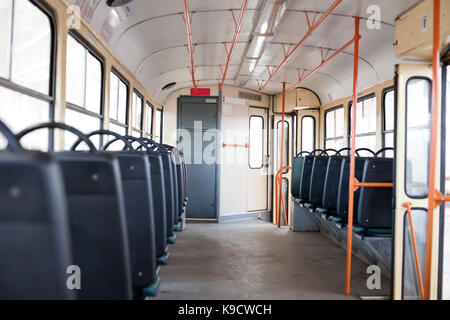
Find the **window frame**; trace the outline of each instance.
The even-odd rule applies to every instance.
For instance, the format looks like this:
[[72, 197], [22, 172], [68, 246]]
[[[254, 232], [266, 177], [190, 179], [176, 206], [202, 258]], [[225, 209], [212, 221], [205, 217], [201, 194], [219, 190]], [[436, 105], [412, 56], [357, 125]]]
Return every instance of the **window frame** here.
[[[343, 103], [334, 107], [327, 109], [324, 114], [324, 149], [328, 148], [326, 147], [327, 141], [334, 141], [342, 139], [345, 143], [345, 128], [344, 130], [344, 134], [341, 136], [333, 136], [333, 138], [327, 138], [327, 131], [326, 118], [328, 113], [341, 109], [345, 112]], [[336, 116], [335, 119], [335, 128], [336, 126]], [[344, 116], [344, 121], [345, 119], [345, 114]]]
[[[348, 144], [350, 147], [351, 143], [351, 117], [352, 115], [351, 108], [353, 104], [353, 100], [350, 100], [348, 104]], [[357, 99], [357, 103], [362, 102], [366, 100], [374, 98], [376, 99], [377, 98], [375, 92], [372, 92]], [[377, 130], [375, 125], [375, 131], [373, 132], [369, 132], [357, 134], [355, 134], [355, 140], [359, 137], [366, 137], [375, 136], [376, 140]], [[376, 116], [377, 107], [377, 103], [375, 103], [375, 114]], [[371, 150], [375, 152], [377, 150]], [[376, 117], [375, 120], [376, 122]], [[363, 146], [366, 147], [368, 146]]]
[[[109, 119], [109, 122], [126, 129], [126, 133], [128, 136], [128, 130], [130, 125], [129, 121], [130, 95], [130, 83], [127, 78], [122, 75], [113, 65], [110, 70], [111, 74], [112, 73], [120, 80], [126, 85], [127, 89], [126, 101], [125, 120], [125, 124], [118, 121], [118, 120], [111, 118], [110, 112], [108, 115]], [[118, 103], [118, 99], [120, 90], [118, 86], [117, 101]], [[112, 88], [110, 84], [109, 89]]]
[[249, 118], [249, 139], [250, 141], [250, 132], [251, 128], [250, 126], [251, 122], [251, 118], [261, 118], [262, 122], [262, 143], [261, 162], [261, 166], [259, 167], [252, 167], [250, 164], [250, 149], [251, 145], [250, 142], [249, 140], [248, 154], [249, 154], [248, 159], [248, 163], [249, 169], [262, 169], [264, 166], [264, 154], [265, 156], [264, 149], [264, 132], [265, 126], [264, 121], [264, 117], [260, 115], [251, 115]]
[[135, 111], [134, 100], [134, 96], [133, 99], [133, 106], [132, 111], [133, 109], [132, 122], [131, 127], [132, 131], [140, 133], [141, 137], [144, 135], [143, 114], [144, 116], [144, 102], [146, 101], [143, 95], [135, 88], [133, 88], [133, 94], [136, 94], [141, 100], [141, 116], [139, 120], [140, 122], [141, 129], [134, 127], [134, 117], [136, 110]]
[[145, 105], [146, 109], [145, 111], [146, 117], [146, 121], [148, 118], [148, 108], [152, 109], [152, 115], [150, 125], [150, 130], [147, 129], [149, 129], [147, 125], [148, 121], [147, 120], [146, 123], [146, 130], [145, 134], [151, 138], [152, 140], [153, 136], [154, 117], [154, 105], [148, 100], [146, 100]]
[[[95, 47], [88, 41], [81, 36], [77, 31], [73, 30], [69, 30], [68, 35], [70, 35], [77, 41], [92, 55], [100, 62], [101, 66], [101, 88], [100, 95], [101, 93], [100, 105], [100, 109], [98, 114], [90, 110], [67, 101], [65, 101], [66, 108], [79, 113], [96, 118], [100, 120], [100, 129], [104, 128], [104, 115], [105, 93], [106, 89], [105, 80], [105, 59]], [[86, 96], [86, 91], [84, 95]], [[86, 100], [86, 97], [83, 99]], [[85, 68], [87, 67], [85, 64]], [[66, 54], [67, 57], [67, 51]]]
[[315, 149], [316, 143], [316, 135], [315, 137], [316, 129], [316, 119], [314, 116], [310, 115], [306, 115], [301, 118], [301, 142], [300, 149], [303, 153], [303, 119], [306, 118], [312, 118], [313, 120], [313, 150]]
[[[404, 191], [407, 196], [412, 199], [424, 199], [428, 197], [428, 185], [429, 173], [427, 169], [427, 190], [425, 195], [421, 196], [415, 196], [408, 194], [407, 187], [407, 173], [408, 147], [407, 149], [408, 143], [408, 87], [408, 83], [412, 80], [424, 80], [429, 83], [430, 87], [428, 98], [429, 106], [429, 112], [431, 115], [432, 92], [431, 87], [432, 89], [432, 81], [430, 78], [423, 76], [412, 76], [407, 79], [405, 86], [405, 143], [404, 148], [405, 146], [404, 169], [404, 182], [403, 180], [404, 187]], [[429, 158], [430, 152], [429, 148], [430, 146], [430, 142], [428, 145], [428, 161], [427, 159], [428, 165], [430, 160]]]
[[[391, 87], [384, 88], [382, 92], [382, 148], [386, 148], [385, 141], [386, 143], [385, 135], [389, 133], [391, 133], [395, 135], [395, 130], [396, 122], [395, 124], [396, 102], [396, 97], [395, 86], [391, 86]], [[386, 130], [386, 109], [385, 111], [386, 103], [386, 96], [389, 92], [393, 92], [394, 94], [394, 129], [390, 130]], [[395, 137], [394, 139], [394, 144], [395, 142]]]
[[[44, 94], [27, 87], [17, 84], [6, 78], [0, 77], [0, 86], [10, 90], [48, 103], [49, 105], [49, 121], [55, 121], [55, 108], [56, 86], [56, 70], [57, 60], [56, 62], [58, 44], [57, 41], [57, 23], [55, 11], [46, 3], [36, 0], [27, 0], [37, 8], [48, 18], [50, 30], [50, 40], [49, 83], [48, 93]], [[49, 130], [48, 135], [48, 151], [54, 151], [54, 130]], [[11, 33], [14, 29], [14, 1], [12, 1], [13, 19]], [[13, 36], [11, 36], [11, 44], [13, 43]], [[12, 46], [11, 46], [10, 51], [12, 51]]]

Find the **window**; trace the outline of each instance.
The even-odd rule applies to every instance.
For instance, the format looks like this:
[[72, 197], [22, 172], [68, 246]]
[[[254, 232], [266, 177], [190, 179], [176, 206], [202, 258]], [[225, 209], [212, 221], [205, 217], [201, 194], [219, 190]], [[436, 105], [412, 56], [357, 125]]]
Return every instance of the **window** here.
[[335, 107], [325, 112], [325, 149], [334, 149], [338, 150], [345, 147], [344, 134], [344, 110], [342, 104], [341, 106]]
[[[289, 123], [286, 121], [284, 121], [283, 152], [283, 159], [282, 166], [284, 167], [288, 166], [289, 160], [288, 162], [289, 152]], [[278, 140], [277, 147], [277, 168], [276, 166], [277, 172], [280, 167], [280, 161], [281, 145], [282, 121], [278, 121], [277, 124], [277, 142]], [[284, 173], [288, 172], [286, 168], [283, 172]]]
[[429, 79], [417, 77], [411, 77], [406, 84], [406, 140], [405, 189], [407, 195], [412, 198], [426, 198], [428, 191], [428, 175], [430, 128], [431, 81]]
[[156, 125], [155, 132], [155, 138], [154, 140], [159, 143], [162, 143], [162, 139], [163, 121], [163, 112], [161, 109], [157, 109], [156, 112], [156, 117], [155, 121]]
[[311, 116], [304, 116], [301, 121], [301, 151], [305, 151], [310, 152], [314, 150], [315, 142], [315, 118]]
[[127, 134], [128, 122], [127, 112], [128, 100], [128, 85], [118, 76], [114, 72], [110, 72], [110, 107], [109, 111], [110, 123], [110, 130], [114, 131], [120, 134], [125, 135]]
[[[103, 68], [102, 63], [95, 55], [73, 36], [69, 34], [67, 40], [66, 82], [66, 97], [67, 105], [65, 118], [67, 124], [72, 126], [87, 134], [102, 127], [102, 94]], [[65, 148], [69, 150], [77, 138], [71, 133], [66, 132], [65, 137]], [[99, 141], [98, 136], [94, 138], [99, 148]]]
[[[392, 88], [385, 91], [383, 97], [383, 147], [394, 147], [394, 127], [395, 115], [394, 111], [395, 105], [395, 93], [393, 88]], [[393, 157], [394, 155], [393, 151], [389, 151], [384, 154], [389, 157]]]
[[133, 93], [133, 136], [140, 137], [142, 134], [142, 125], [143, 105], [143, 100], [142, 96], [139, 92], [135, 91]]
[[[50, 120], [51, 108], [53, 104], [52, 81], [54, 71], [52, 65], [52, 60], [54, 25], [47, 12], [28, 0], [2, 0], [0, 11], [0, 95], [1, 99], [0, 110], [0, 119], [15, 133], [31, 125], [41, 122]], [[21, 142], [25, 148], [47, 150], [49, 147], [48, 130], [40, 130], [25, 137]], [[7, 146], [4, 138], [0, 137], [0, 148]]]
[[252, 169], [259, 169], [263, 167], [264, 145], [264, 121], [263, 117], [259, 116], [251, 116], [249, 122], [249, 147], [248, 151], [249, 157], [249, 167]]
[[[356, 131], [355, 148], [367, 148], [375, 152], [376, 150], [376, 95], [371, 95], [369, 96], [358, 99], [356, 113]], [[351, 145], [350, 141], [351, 137], [351, 126], [353, 114], [353, 106], [351, 101], [349, 107], [349, 145]], [[362, 151], [364, 152], [359, 152], [359, 155], [364, 156], [369, 156], [373, 155], [369, 152]]]
[[153, 126], [153, 105], [148, 102], [146, 104], [146, 133], [147, 137], [152, 138]]

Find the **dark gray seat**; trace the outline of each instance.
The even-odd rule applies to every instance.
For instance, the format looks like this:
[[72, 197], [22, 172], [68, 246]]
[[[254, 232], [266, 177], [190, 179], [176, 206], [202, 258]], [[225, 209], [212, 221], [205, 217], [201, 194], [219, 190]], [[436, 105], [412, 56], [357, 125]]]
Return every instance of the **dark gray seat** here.
[[151, 176], [154, 206], [155, 219], [156, 241], [156, 254], [157, 258], [165, 256], [167, 252], [167, 230], [166, 226], [167, 220], [165, 184], [163, 162], [161, 153], [148, 150], [147, 155], [149, 159], [151, 167]]
[[148, 157], [143, 155], [124, 152], [123, 154], [119, 152], [115, 154], [119, 161], [121, 172], [121, 177], [124, 196], [131, 261], [132, 280], [134, 288], [143, 288], [148, 286], [154, 282], [157, 276], [155, 234], [155, 221], [154, 216], [152, 186], [150, 182], [150, 173], [151, 169]]
[[[337, 216], [347, 220], [348, 214], [349, 181], [350, 165], [350, 157], [344, 157], [341, 166], [341, 170], [340, 174], [338, 195], [337, 202]], [[371, 158], [361, 157], [355, 157], [355, 178], [361, 181], [363, 173], [364, 168], [365, 160]], [[360, 189], [358, 189], [354, 194], [354, 220], [358, 219], [357, 218], [358, 202], [359, 201]]]
[[0, 286], [0, 299], [75, 299], [75, 292], [68, 289], [66, 283], [68, 275], [66, 271], [69, 266], [74, 264], [72, 258], [69, 230], [65, 198], [61, 172], [56, 162], [44, 154], [40, 153], [13, 154], [1, 150], [0, 155]]
[[161, 156], [163, 164], [164, 176], [165, 197], [166, 201], [166, 235], [169, 239], [169, 237], [173, 237], [174, 221], [174, 217], [176, 212], [175, 201], [175, 194], [176, 190], [174, 190], [174, 180], [172, 164], [172, 158], [170, 153], [166, 152], [161, 152]]
[[299, 199], [300, 197], [299, 193], [302, 174], [303, 168], [303, 163], [305, 159], [305, 157], [298, 156], [293, 158], [292, 168], [291, 189], [291, 194], [294, 199]]
[[119, 163], [113, 155], [104, 153], [99, 154], [62, 153], [54, 155], [62, 169], [68, 205], [71, 236], [75, 264], [81, 268], [82, 276], [82, 289], [77, 293], [80, 299], [132, 299], [132, 288], [130, 261], [123, 191], [120, 179]]
[[321, 207], [327, 210], [326, 214], [331, 215], [336, 214], [337, 207], [337, 203], [339, 188], [339, 184], [341, 168], [343, 160], [343, 156], [330, 156], [327, 166], [327, 170], [323, 190], [323, 195]]
[[[392, 209], [392, 188], [366, 187], [362, 187], [359, 198], [358, 211], [358, 225], [363, 228], [370, 229], [377, 229], [384, 228], [388, 229], [392, 227]], [[377, 158], [373, 159], [369, 159], [365, 161], [363, 176], [361, 182], [387, 182], [391, 183], [393, 180], [393, 159], [385, 158]]]
[[309, 192], [308, 202], [313, 205], [316, 206], [321, 204], [323, 199], [323, 192], [328, 163], [329, 157], [327, 156], [316, 156], [314, 158], [311, 173], [310, 191]]
[[313, 156], [306, 156], [303, 162], [302, 176], [301, 177], [299, 191], [299, 195], [300, 199], [304, 201], [308, 201], [309, 197], [310, 188], [311, 182], [311, 177], [313, 162], [315, 157]]

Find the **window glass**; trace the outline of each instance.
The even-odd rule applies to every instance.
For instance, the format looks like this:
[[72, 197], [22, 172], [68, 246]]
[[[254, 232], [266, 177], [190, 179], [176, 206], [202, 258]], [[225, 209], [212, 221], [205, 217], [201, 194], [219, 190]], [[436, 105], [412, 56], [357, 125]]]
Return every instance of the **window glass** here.
[[126, 84], [122, 81], [119, 78], [119, 87], [118, 108], [118, 118], [117, 120], [121, 123], [125, 124], [126, 123], [127, 115], [127, 104], [128, 88]]
[[117, 76], [113, 73], [111, 71], [110, 76], [110, 88], [109, 115], [111, 119], [117, 120], [118, 118], [118, 90], [119, 80]]
[[155, 141], [159, 143], [163, 142], [162, 141], [161, 133], [162, 125], [162, 110], [158, 109], [157, 108], [156, 114], [155, 125]]
[[302, 132], [301, 133], [301, 145], [302, 151], [305, 151], [310, 152], [314, 150], [315, 134], [315, 121], [314, 117], [308, 116], [306, 116], [302, 118], [301, 127]]
[[[82, 132], [86, 134], [99, 129], [101, 125], [101, 120], [97, 118], [69, 109], [66, 109], [66, 122], [67, 124], [76, 128]], [[65, 132], [65, 149], [69, 151], [78, 138], [73, 134], [69, 132]], [[100, 140], [98, 135], [89, 138], [98, 149], [100, 146]], [[80, 143], [76, 150], [88, 150], [86, 143]]]
[[[53, 30], [49, 17], [37, 6], [27, 0], [1, 0], [0, 5], [0, 77], [9, 82], [10, 88], [0, 86], [0, 118], [15, 134], [25, 128], [38, 123], [50, 120], [50, 109], [53, 98], [50, 91], [51, 67], [51, 54], [52, 46], [51, 37]], [[21, 142], [24, 148], [47, 151], [49, 146], [48, 130], [44, 129], [32, 133], [24, 137]], [[40, 99], [19, 92], [18, 86], [22, 86], [47, 96]], [[0, 136], [0, 148], [4, 148], [7, 144], [4, 138]]]
[[326, 111], [325, 116], [325, 133], [326, 131], [325, 140], [325, 149], [333, 149], [337, 150], [341, 149], [345, 147], [344, 134], [344, 112], [343, 106], [338, 107], [332, 110]]
[[121, 135], [127, 135], [127, 128], [124, 127], [110, 122], [109, 126], [109, 130], [113, 131]]
[[[414, 249], [412, 239], [408, 215], [405, 212], [404, 219], [404, 253], [403, 276], [403, 299], [408, 300], [416, 300], [420, 299], [420, 288], [418, 280], [417, 269], [415, 261]], [[422, 279], [425, 279], [425, 263], [426, 241], [427, 211], [420, 209], [412, 209], [411, 211], [412, 221], [414, 229], [415, 237], [419, 260], [421, 273], [422, 273]]]
[[[376, 96], [365, 98], [357, 103], [356, 116], [356, 129], [355, 148], [367, 148], [375, 152], [376, 150]], [[349, 137], [351, 137], [351, 125], [353, 117], [353, 106], [354, 105], [350, 104], [349, 113], [350, 117], [349, 128]], [[371, 152], [361, 151], [359, 153], [360, 156], [371, 156]], [[351, 144], [349, 141], [349, 145]]]
[[12, 60], [11, 81], [15, 83], [47, 95], [50, 90], [50, 70], [51, 48], [51, 27], [49, 19], [40, 9], [27, 0], [14, 0], [14, 15], [21, 23], [13, 22]]
[[[283, 139], [284, 137], [283, 146], [283, 162], [282, 167], [288, 166], [289, 148], [289, 123], [286, 121], [284, 121], [284, 134]], [[280, 165], [281, 141], [282, 129], [282, 121], [278, 121], [277, 126], [277, 141], [278, 139], [277, 148], [278, 146], [277, 155], [277, 166], [276, 168], [278, 172]], [[283, 172], [287, 172], [287, 170], [283, 170]]]
[[122, 124], [127, 125], [127, 113], [128, 91], [128, 86], [115, 74], [111, 71], [110, 76], [110, 118]]
[[[29, 126], [48, 121], [49, 119], [50, 108], [49, 103], [20, 93], [0, 86], [0, 95], [1, 99], [0, 108], [0, 119], [16, 134]], [[27, 149], [35, 149], [44, 151], [48, 151], [48, 134], [47, 130], [43, 129], [31, 133], [25, 136], [21, 141], [22, 146]], [[6, 148], [6, 142], [2, 135], [0, 135], [0, 149]]]
[[11, 46], [12, 24], [12, 0], [2, 0], [0, 7], [0, 70], [0, 77], [10, 79], [10, 68]]
[[249, 150], [248, 148], [249, 156], [249, 166], [251, 169], [262, 168], [263, 164], [263, 154], [264, 132], [264, 122], [263, 117], [257, 116], [251, 116], [249, 126]]
[[428, 170], [430, 123], [430, 96], [431, 84], [428, 79], [412, 78], [407, 81], [407, 99], [406, 135], [407, 144], [406, 147], [406, 192], [409, 197], [426, 197], [428, 186]]
[[102, 66], [101, 62], [90, 53], [88, 51], [87, 55], [86, 68], [86, 103], [85, 108], [90, 111], [100, 114], [101, 112], [102, 81]]
[[153, 121], [153, 106], [147, 102], [146, 107], [147, 107], [146, 114], [146, 130], [147, 136], [151, 138], [152, 137]]
[[79, 106], [84, 107], [85, 91], [85, 71], [86, 51], [82, 45], [72, 37], [73, 36], [68, 35], [67, 42], [67, 51], [66, 74], [66, 101]]
[[[383, 109], [384, 124], [383, 131], [383, 147], [389, 147], [394, 148], [394, 126], [395, 116], [394, 111], [395, 105], [395, 93], [393, 89], [388, 91], [384, 94]], [[390, 157], [394, 156], [394, 151], [389, 151], [385, 153], [385, 156]]]
[[135, 92], [133, 92], [133, 126], [135, 129], [142, 130], [142, 107], [143, 101], [141, 97]]

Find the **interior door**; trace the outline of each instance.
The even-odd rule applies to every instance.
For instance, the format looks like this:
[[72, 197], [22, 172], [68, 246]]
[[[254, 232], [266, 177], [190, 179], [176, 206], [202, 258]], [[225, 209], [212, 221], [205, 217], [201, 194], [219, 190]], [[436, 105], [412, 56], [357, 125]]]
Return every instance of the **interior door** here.
[[216, 159], [217, 155], [217, 112], [218, 108], [217, 97], [181, 96], [178, 100], [178, 148], [183, 152], [186, 163], [187, 180], [188, 184], [187, 188], [189, 200], [186, 213], [188, 218], [207, 219], [217, 219], [218, 215], [216, 201], [216, 181], [217, 163]]
[[[277, 185], [275, 177], [280, 168], [281, 160], [280, 156], [282, 143], [281, 144], [282, 128], [282, 117], [279, 113], [273, 116], [274, 124], [273, 152], [274, 156], [273, 175], [274, 175], [273, 184], [273, 222], [277, 223], [275, 213], [277, 212], [276, 207], [276, 198], [277, 192], [276, 185]], [[278, 209], [280, 209], [281, 225], [289, 225], [291, 220], [289, 206], [290, 200], [290, 188], [291, 170], [285, 169], [281, 173], [282, 183], [281, 193], [283, 196], [284, 206], [286, 215], [284, 214], [283, 205], [281, 204]], [[292, 120], [290, 115], [285, 115], [284, 120], [283, 153], [283, 167], [291, 166], [292, 148]]]
[[248, 211], [264, 211], [268, 209], [268, 187], [268, 150], [267, 146], [268, 120], [268, 109], [258, 107], [249, 107], [249, 134], [248, 157], [248, 182], [247, 199]]
[[[416, 239], [419, 263], [424, 285], [425, 283], [425, 255], [427, 231], [428, 183], [430, 124], [431, 90], [432, 69], [430, 65], [413, 65], [401, 64], [396, 67], [396, 122], [395, 153], [396, 157], [395, 166], [395, 202], [393, 252], [393, 299], [420, 299], [420, 290], [408, 214], [404, 204], [410, 202], [411, 209], [412, 223]], [[438, 253], [439, 237], [439, 207], [432, 213], [434, 216], [431, 264], [430, 299], [435, 299], [437, 295]], [[438, 153], [437, 160], [436, 189], [440, 190], [440, 156]], [[438, 130], [438, 150], [440, 150], [440, 130]]]

